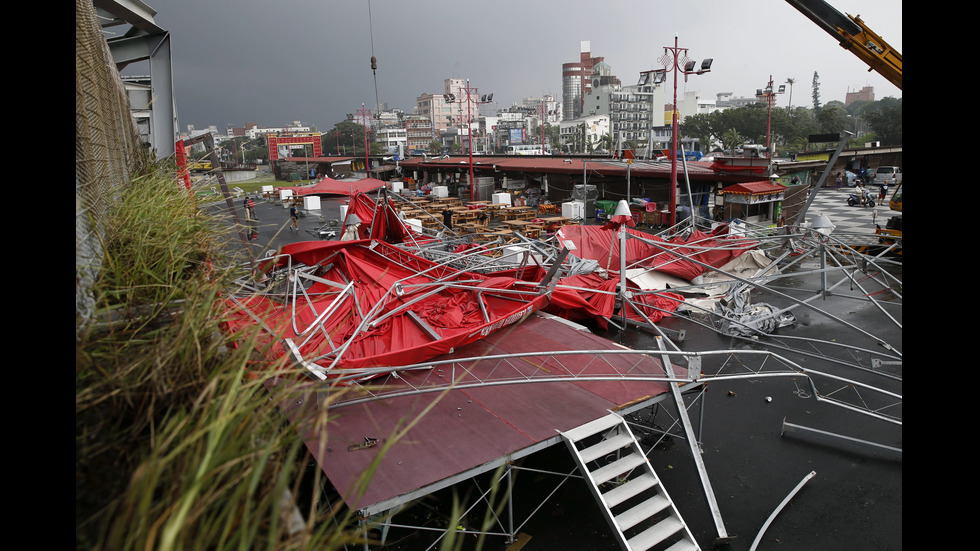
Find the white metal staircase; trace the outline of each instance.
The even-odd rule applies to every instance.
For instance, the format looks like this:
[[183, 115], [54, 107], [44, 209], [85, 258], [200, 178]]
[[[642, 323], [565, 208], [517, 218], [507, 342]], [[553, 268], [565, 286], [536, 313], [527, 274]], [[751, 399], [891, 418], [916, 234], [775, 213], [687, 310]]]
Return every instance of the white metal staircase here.
[[606, 416], [565, 432], [560, 432], [576, 460], [581, 471], [624, 550], [631, 551], [691, 551], [700, 549], [642, 450], [639, 443], [622, 417], [613, 412]]

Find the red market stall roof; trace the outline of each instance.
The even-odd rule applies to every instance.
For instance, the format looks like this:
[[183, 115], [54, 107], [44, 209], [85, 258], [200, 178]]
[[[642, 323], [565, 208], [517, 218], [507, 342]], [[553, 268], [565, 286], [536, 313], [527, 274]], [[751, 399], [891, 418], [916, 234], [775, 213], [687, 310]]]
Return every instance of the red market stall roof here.
[[[633, 177], [669, 177], [671, 173], [671, 166], [670, 162], [638, 161], [628, 164], [622, 160], [561, 157], [552, 156], [473, 156], [474, 171], [499, 171], [532, 173], [539, 172], [544, 173], [580, 175], [586, 172], [590, 175], [625, 176], [628, 166]], [[430, 167], [439, 170], [455, 168], [462, 170], [469, 170], [469, 160], [466, 156], [427, 158], [411, 157], [401, 161], [401, 166], [407, 170]], [[688, 171], [691, 175], [709, 176], [715, 174], [710, 162], [687, 162]]]
[[381, 180], [373, 178], [369, 178], [356, 181], [340, 181], [325, 177], [316, 184], [312, 186], [281, 187], [278, 189], [292, 190], [294, 194], [301, 196], [317, 194], [330, 195], [353, 195], [359, 193], [367, 193], [384, 187], [387, 184]]
[[776, 183], [772, 183], [768, 181], [757, 181], [737, 184], [724, 188], [723, 193], [728, 194], [759, 195], [767, 195], [781, 193], [787, 189], [786, 186]]

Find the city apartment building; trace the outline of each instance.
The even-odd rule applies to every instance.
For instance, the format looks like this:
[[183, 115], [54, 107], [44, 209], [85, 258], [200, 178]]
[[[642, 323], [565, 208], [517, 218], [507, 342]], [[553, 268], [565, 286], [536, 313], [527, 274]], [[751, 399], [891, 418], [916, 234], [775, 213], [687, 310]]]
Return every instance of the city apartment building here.
[[436, 138], [429, 113], [417, 113], [415, 114], [407, 114], [404, 118], [404, 125], [406, 133], [406, 139], [409, 154], [419, 151], [427, 151], [430, 143]]
[[611, 73], [603, 57], [592, 57], [590, 41], [581, 41], [580, 46], [580, 58], [578, 62], [563, 63], [562, 68], [562, 106], [563, 120], [577, 119], [587, 112], [584, 106], [585, 98], [590, 95], [593, 89], [603, 84], [611, 84], [620, 82]]

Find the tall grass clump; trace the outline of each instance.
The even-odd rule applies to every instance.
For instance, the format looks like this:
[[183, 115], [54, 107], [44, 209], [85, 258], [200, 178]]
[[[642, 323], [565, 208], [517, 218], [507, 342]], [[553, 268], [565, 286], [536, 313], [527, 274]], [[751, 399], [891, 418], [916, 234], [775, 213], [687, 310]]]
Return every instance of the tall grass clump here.
[[311, 506], [297, 526], [295, 497], [304, 466], [310, 464], [303, 443], [287, 428], [259, 377], [249, 376], [259, 367], [247, 334], [237, 336], [241, 346], [229, 346], [220, 330], [223, 312], [221, 293], [237, 274], [214, 268], [235, 264], [225, 254], [220, 226], [198, 211], [189, 192], [176, 184], [172, 171], [158, 165], [137, 176], [118, 199], [104, 238], [101, 268], [91, 292], [99, 310], [96, 319], [76, 321], [76, 549], [121, 550], [335, 548], [350, 540], [341, 523], [320, 522], [324, 513]]

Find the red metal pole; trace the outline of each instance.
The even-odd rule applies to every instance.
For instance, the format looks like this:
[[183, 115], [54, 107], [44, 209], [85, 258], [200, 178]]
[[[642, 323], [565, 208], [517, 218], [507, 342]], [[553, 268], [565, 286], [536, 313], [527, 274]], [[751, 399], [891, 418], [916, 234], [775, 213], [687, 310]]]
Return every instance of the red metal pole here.
[[771, 143], [771, 108], [773, 99], [772, 76], [770, 78], [766, 92], [767, 92], [767, 156], [771, 159], [770, 141]]
[[467, 83], [467, 131], [468, 139], [469, 161], [469, 181], [471, 192], [470, 202], [475, 201], [475, 190], [474, 175], [472, 153], [472, 126], [471, 128], [472, 119], [470, 107], [470, 89], [468, 80]]
[[367, 115], [369, 114], [369, 110], [366, 110], [362, 102], [362, 108], [358, 112], [362, 119], [362, 125], [364, 129], [365, 160], [365, 168], [366, 176], [369, 177], [369, 157], [368, 159], [369, 152], [367, 136]]
[[678, 38], [675, 34], [675, 44], [672, 50], [673, 56], [673, 67], [674, 73], [672, 115], [672, 141], [671, 164], [670, 212], [670, 225], [674, 226], [675, 222], [676, 206], [677, 170], [677, 137], [678, 129], [677, 106], [677, 77], [678, 51]]

